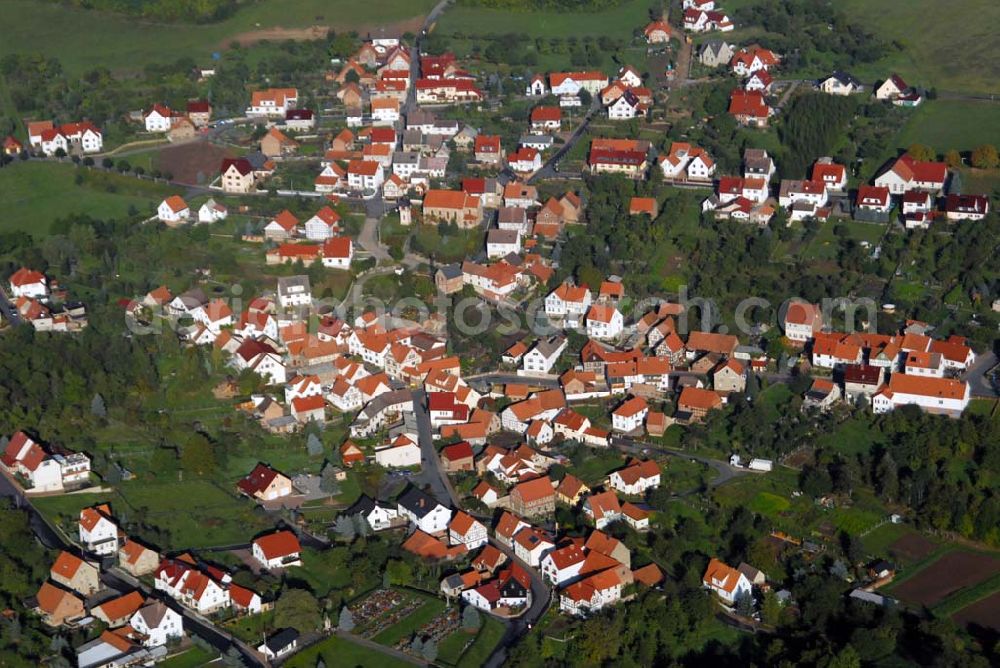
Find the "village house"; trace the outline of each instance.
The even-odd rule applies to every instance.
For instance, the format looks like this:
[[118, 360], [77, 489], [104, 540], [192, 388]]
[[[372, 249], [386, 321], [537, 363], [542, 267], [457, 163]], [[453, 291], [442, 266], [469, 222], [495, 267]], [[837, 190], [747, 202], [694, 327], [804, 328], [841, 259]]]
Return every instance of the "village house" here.
[[220, 170], [222, 188], [224, 192], [237, 194], [250, 192], [256, 189], [256, 177], [251, 163], [245, 158], [224, 158]]
[[736, 119], [739, 124], [744, 126], [762, 128], [767, 127], [770, 117], [774, 114], [774, 110], [767, 104], [762, 91], [749, 91], [741, 89], [735, 89], [730, 96], [729, 113]]
[[387, 445], [375, 448], [375, 462], [386, 468], [402, 468], [419, 466], [421, 461], [421, 453], [415, 435], [409, 434], [400, 434]]
[[425, 194], [423, 202], [423, 216], [426, 221], [447, 222], [453, 222], [461, 228], [469, 228], [474, 227], [480, 223], [483, 214], [482, 205], [478, 197], [473, 196], [461, 191], [432, 189]]
[[260, 141], [260, 149], [263, 154], [269, 158], [278, 157], [283, 157], [292, 155], [298, 150], [299, 144], [280, 131], [277, 127], [271, 127]]
[[256, 538], [251, 545], [251, 552], [254, 559], [265, 569], [287, 568], [302, 565], [300, 556], [301, 548], [298, 538], [291, 531], [283, 530]]
[[648, 44], [664, 44], [669, 42], [672, 30], [670, 26], [666, 21], [661, 19], [649, 23], [644, 29], [643, 33]]
[[858, 188], [855, 202], [857, 210], [869, 211], [880, 213], [887, 213], [891, 210], [892, 206], [891, 194], [889, 189], [885, 187], [862, 185]]
[[745, 366], [741, 361], [734, 358], [731, 358], [719, 363], [712, 371], [713, 387], [715, 391], [721, 393], [744, 392], [746, 388], [747, 376], [747, 370]]
[[157, 552], [131, 538], [118, 549], [118, 562], [120, 567], [135, 577], [140, 577], [154, 572], [159, 564], [160, 556]]
[[504, 152], [501, 143], [501, 136], [480, 134], [476, 136], [474, 143], [474, 157], [476, 162], [486, 166], [497, 166], [501, 165], [504, 157]]
[[530, 126], [533, 131], [550, 132], [558, 132], [561, 128], [562, 112], [560, 107], [554, 106], [538, 106], [531, 110], [529, 117]]
[[822, 331], [823, 325], [823, 315], [818, 305], [801, 302], [792, 302], [787, 308], [784, 319], [784, 327], [785, 337], [794, 344], [803, 344], [811, 340], [816, 332]]
[[250, 106], [246, 111], [247, 116], [260, 117], [273, 117], [284, 118], [287, 110], [297, 107], [298, 91], [294, 88], [277, 88], [257, 91], [252, 92]]
[[522, 517], [548, 516], [555, 512], [555, 493], [551, 480], [546, 476], [541, 476], [518, 484], [510, 491], [510, 510]]
[[703, 586], [712, 591], [728, 606], [733, 606], [739, 598], [751, 594], [752, 585], [745, 574], [716, 559], [711, 559], [703, 576]]
[[844, 96], [864, 92], [864, 85], [852, 75], [842, 71], [835, 71], [826, 77], [818, 80], [816, 84], [816, 89], [826, 94]]
[[189, 220], [191, 213], [189, 206], [179, 195], [172, 195], [161, 202], [157, 209], [157, 218], [162, 222], [168, 225], [172, 226]]
[[608, 478], [608, 485], [613, 489], [625, 495], [636, 496], [644, 495], [648, 490], [659, 486], [661, 475], [659, 466], [653, 460], [632, 460], [625, 468], [612, 472]]
[[624, 318], [619, 310], [611, 305], [599, 303], [591, 305], [586, 314], [585, 321], [587, 335], [592, 339], [603, 340], [617, 339], [624, 330]]
[[129, 618], [129, 625], [143, 638], [142, 643], [145, 647], [158, 647], [184, 637], [183, 620], [181, 615], [161, 601], [149, 601]]
[[718, 40], [711, 40], [703, 44], [700, 48], [698, 54], [699, 62], [706, 67], [715, 68], [724, 65], [728, 65], [732, 58], [735, 52], [734, 47], [730, 44], [724, 41]]
[[457, 511], [449, 524], [449, 541], [451, 545], [464, 545], [468, 551], [472, 551], [487, 544], [488, 540], [488, 532], [486, 526], [468, 514], [462, 511]]
[[446, 531], [452, 516], [452, 511], [435, 500], [423, 491], [411, 486], [397, 499], [397, 507], [399, 515], [406, 518], [420, 530], [430, 534], [437, 534]]
[[45, 581], [39, 589], [35, 597], [37, 602], [35, 610], [40, 614], [44, 623], [51, 627], [58, 627], [81, 618], [85, 615], [84, 602], [80, 597], [71, 592], [56, 586], [49, 581]]
[[50, 579], [54, 582], [85, 597], [89, 596], [101, 588], [99, 568], [97, 564], [88, 562], [69, 552], [61, 551], [54, 562], [50, 569]]
[[872, 410], [877, 413], [884, 413], [904, 405], [916, 405], [927, 412], [952, 416], [958, 416], [967, 408], [971, 398], [970, 383], [948, 378], [940, 378], [921, 376], [913, 376], [900, 373], [893, 373], [888, 383], [872, 396]]
[[916, 160], [907, 153], [895, 160], [882, 172], [874, 180], [874, 186], [887, 188], [892, 195], [901, 195], [910, 190], [920, 190], [929, 192], [939, 197], [944, 191], [948, 178], [948, 169], [946, 164], [940, 162], [920, 161]]
[[538, 340], [535, 344], [522, 358], [522, 369], [529, 374], [546, 374], [550, 372], [567, 346], [567, 341], [564, 337], [556, 335], [545, 339]]
[[381, 187], [384, 180], [384, 173], [382, 165], [375, 161], [367, 160], [352, 160], [348, 163], [347, 174], [347, 181], [349, 187], [355, 190], [366, 191], [376, 191]]
[[715, 391], [689, 386], [682, 389], [677, 405], [678, 409], [677, 417], [693, 422], [702, 420], [711, 409], [722, 407], [722, 398]]
[[103, 556], [116, 554], [119, 546], [120, 529], [111, 515], [110, 507], [106, 504], [84, 508], [80, 511], [78, 524], [79, 540], [87, 552]]
[[274, 469], [262, 463], [258, 463], [251, 472], [237, 483], [237, 488], [244, 494], [258, 500], [269, 501], [288, 496], [292, 494], [292, 484], [290, 478], [280, 473]]

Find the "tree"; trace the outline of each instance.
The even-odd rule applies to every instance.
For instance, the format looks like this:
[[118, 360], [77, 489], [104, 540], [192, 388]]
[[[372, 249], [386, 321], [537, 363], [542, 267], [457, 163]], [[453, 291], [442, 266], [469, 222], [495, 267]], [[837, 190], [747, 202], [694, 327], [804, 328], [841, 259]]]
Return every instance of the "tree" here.
[[323, 444], [319, 437], [314, 432], [308, 436], [306, 446], [309, 456], [313, 457], [317, 457], [323, 454]]
[[945, 162], [949, 168], [955, 169], [962, 166], [962, 157], [958, 150], [952, 149], [947, 152], [944, 157]]
[[894, 460], [889, 452], [885, 452], [880, 459], [876, 469], [874, 482], [877, 490], [882, 499], [888, 502], [893, 502], [898, 498], [899, 491], [898, 468]]
[[933, 148], [921, 143], [914, 143], [909, 146], [907, 150], [910, 156], [919, 161], [934, 161], [937, 155]]
[[745, 617], [751, 617], [754, 610], [754, 605], [753, 596], [749, 591], [745, 591], [737, 597], [735, 604], [735, 608], [738, 615]]
[[972, 152], [970, 161], [973, 167], [984, 169], [993, 169], [1000, 166], [1000, 156], [996, 147], [989, 144], [984, 144], [975, 148]]
[[278, 599], [275, 604], [275, 615], [274, 622], [276, 627], [291, 627], [304, 634], [313, 631], [319, 627], [322, 621], [319, 603], [311, 593], [302, 589], [287, 589]]
[[182, 447], [180, 456], [181, 466], [186, 472], [200, 476], [210, 473], [216, 467], [216, 459], [214, 450], [211, 444], [205, 436], [199, 433], [194, 433]]
[[355, 622], [352, 614], [349, 608], [345, 605], [341, 610], [338, 623], [338, 629], [345, 632], [351, 632], [355, 627]]
[[102, 419], [106, 417], [106, 407], [103, 398], [100, 394], [95, 394], [91, 402], [91, 412], [94, 416]]
[[126, 160], [123, 159], [118, 161], [115, 165], [115, 167], [118, 172], [123, 174], [131, 170], [131, 164]]
[[465, 607], [462, 617], [462, 626], [467, 631], [473, 632], [478, 630], [481, 622], [478, 610], [473, 606], [470, 605]]
[[355, 536], [355, 526], [350, 516], [345, 515], [339, 515], [334, 525], [334, 530], [340, 539], [347, 541], [352, 541]]
[[437, 657], [438, 652], [436, 644], [433, 639], [428, 639], [423, 645], [421, 653], [424, 658], [430, 663], [434, 662]]
[[109, 170], [113, 167], [114, 163], [111, 158], [106, 157], [102, 159], [101, 164], [104, 169]]
[[800, 487], [804, 493], [814, 498], [820, 497], [829, 493], [832, 489], [832, 481], [829, 474], [824, 467], [811, 467], [804, 470], [800, 482]]
[[331, 463], [327, 462], [321, 473], [320, 488], [324, 493], [332, 495], [339, 493], [339, 484], [336, 479], [337, 471], [337, 467]]
[[354, 516], [354, 520], [356, 535], [363, 537], [371, 535], [371, 528], [366, 519], [365, 519], [360, 513]]
[[769, 590], [764, 594], [761, 606], [761, 620], [766, 624], [774, 626], [778, 623], [781, 611], [781, 605], [779, 600], [773, 591]]

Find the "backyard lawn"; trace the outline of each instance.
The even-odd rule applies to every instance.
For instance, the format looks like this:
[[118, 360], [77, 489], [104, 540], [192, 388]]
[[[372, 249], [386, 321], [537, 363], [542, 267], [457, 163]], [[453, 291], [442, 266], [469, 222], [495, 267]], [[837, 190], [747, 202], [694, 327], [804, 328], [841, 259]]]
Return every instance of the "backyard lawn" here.
[[197, 646], [194, 646], [184, 652], [168, 659], [158, 664], [159, 668], [200, 668], [212, 662], [217, 656], [214, 652], [210, 652]]
[[[68, 164], [30, 161], [26, 163], [18, 162], [0, 170], [0, 192], [4, 192], [5, 214], [0, 225], [0, 231], [20, 230], [38, 237], [49, 234], [53, 220], [75, 214], [84, 214], [103, 219], [125, 217], [132, 207], [142, 213], [152, 214], [162, 198], [174, 191], [168, 184], [143, 181], [131, 177], [95, 170], [91, 171]], [[83, 182], [76, 184], [76, 176], [82, 176]]]

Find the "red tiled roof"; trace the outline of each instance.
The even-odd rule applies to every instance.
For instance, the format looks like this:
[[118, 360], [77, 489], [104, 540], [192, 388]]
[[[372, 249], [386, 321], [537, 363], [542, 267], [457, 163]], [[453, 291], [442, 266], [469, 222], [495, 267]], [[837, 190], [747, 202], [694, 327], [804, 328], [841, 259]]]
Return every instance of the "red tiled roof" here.
[[283, 530], [257, 538], [253, 543], [258, 545], [267, 559], [274, 559], [297, 554], [302, 550], [298, 539], [292, 531]]

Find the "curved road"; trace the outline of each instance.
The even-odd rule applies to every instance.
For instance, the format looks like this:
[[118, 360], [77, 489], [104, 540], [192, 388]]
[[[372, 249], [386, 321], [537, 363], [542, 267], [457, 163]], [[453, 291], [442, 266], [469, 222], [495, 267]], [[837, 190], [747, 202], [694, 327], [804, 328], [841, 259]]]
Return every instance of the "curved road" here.
[[672, 449], [622, 436], [614, 436], [611, 444], [630, 454], [642, 454], [644, 450], [670, 456], [694, 460], [708, 466], [717, 472], [717, 477], [708, 483], [711, 488], [717, 487], [741, 476], [751, 474], [749, 470], [732, 466], [728, 462], [710, 458], [680, 450]]
[[[416, 389], [413, 393], [413, 405], [418, 427], [418, 439], [421, 451], [421, 473], [412, 479], [421, 486], [429, 489], [431, 494], [442, 504], [457, 509], [461, 509], [458, 497], [441, 465], [434, 443], [433, 432], [426, 404], [426, 392]], [[512, 550], [496, 541], [495, 537], [490, 537], [489, 542], [506, 555], [513, 563], [517, 563], [528, 573], [531, 580], [532, 603], [528, 610], [516, 619], [504, 620], [506, 628], [503, 637], [484, 665], [490, 668], [498, 668], [506, 661], [507, 650], [534, 626], [547, 610], [551, 602], [552, 592], [538, 571], [517, 558]]]

